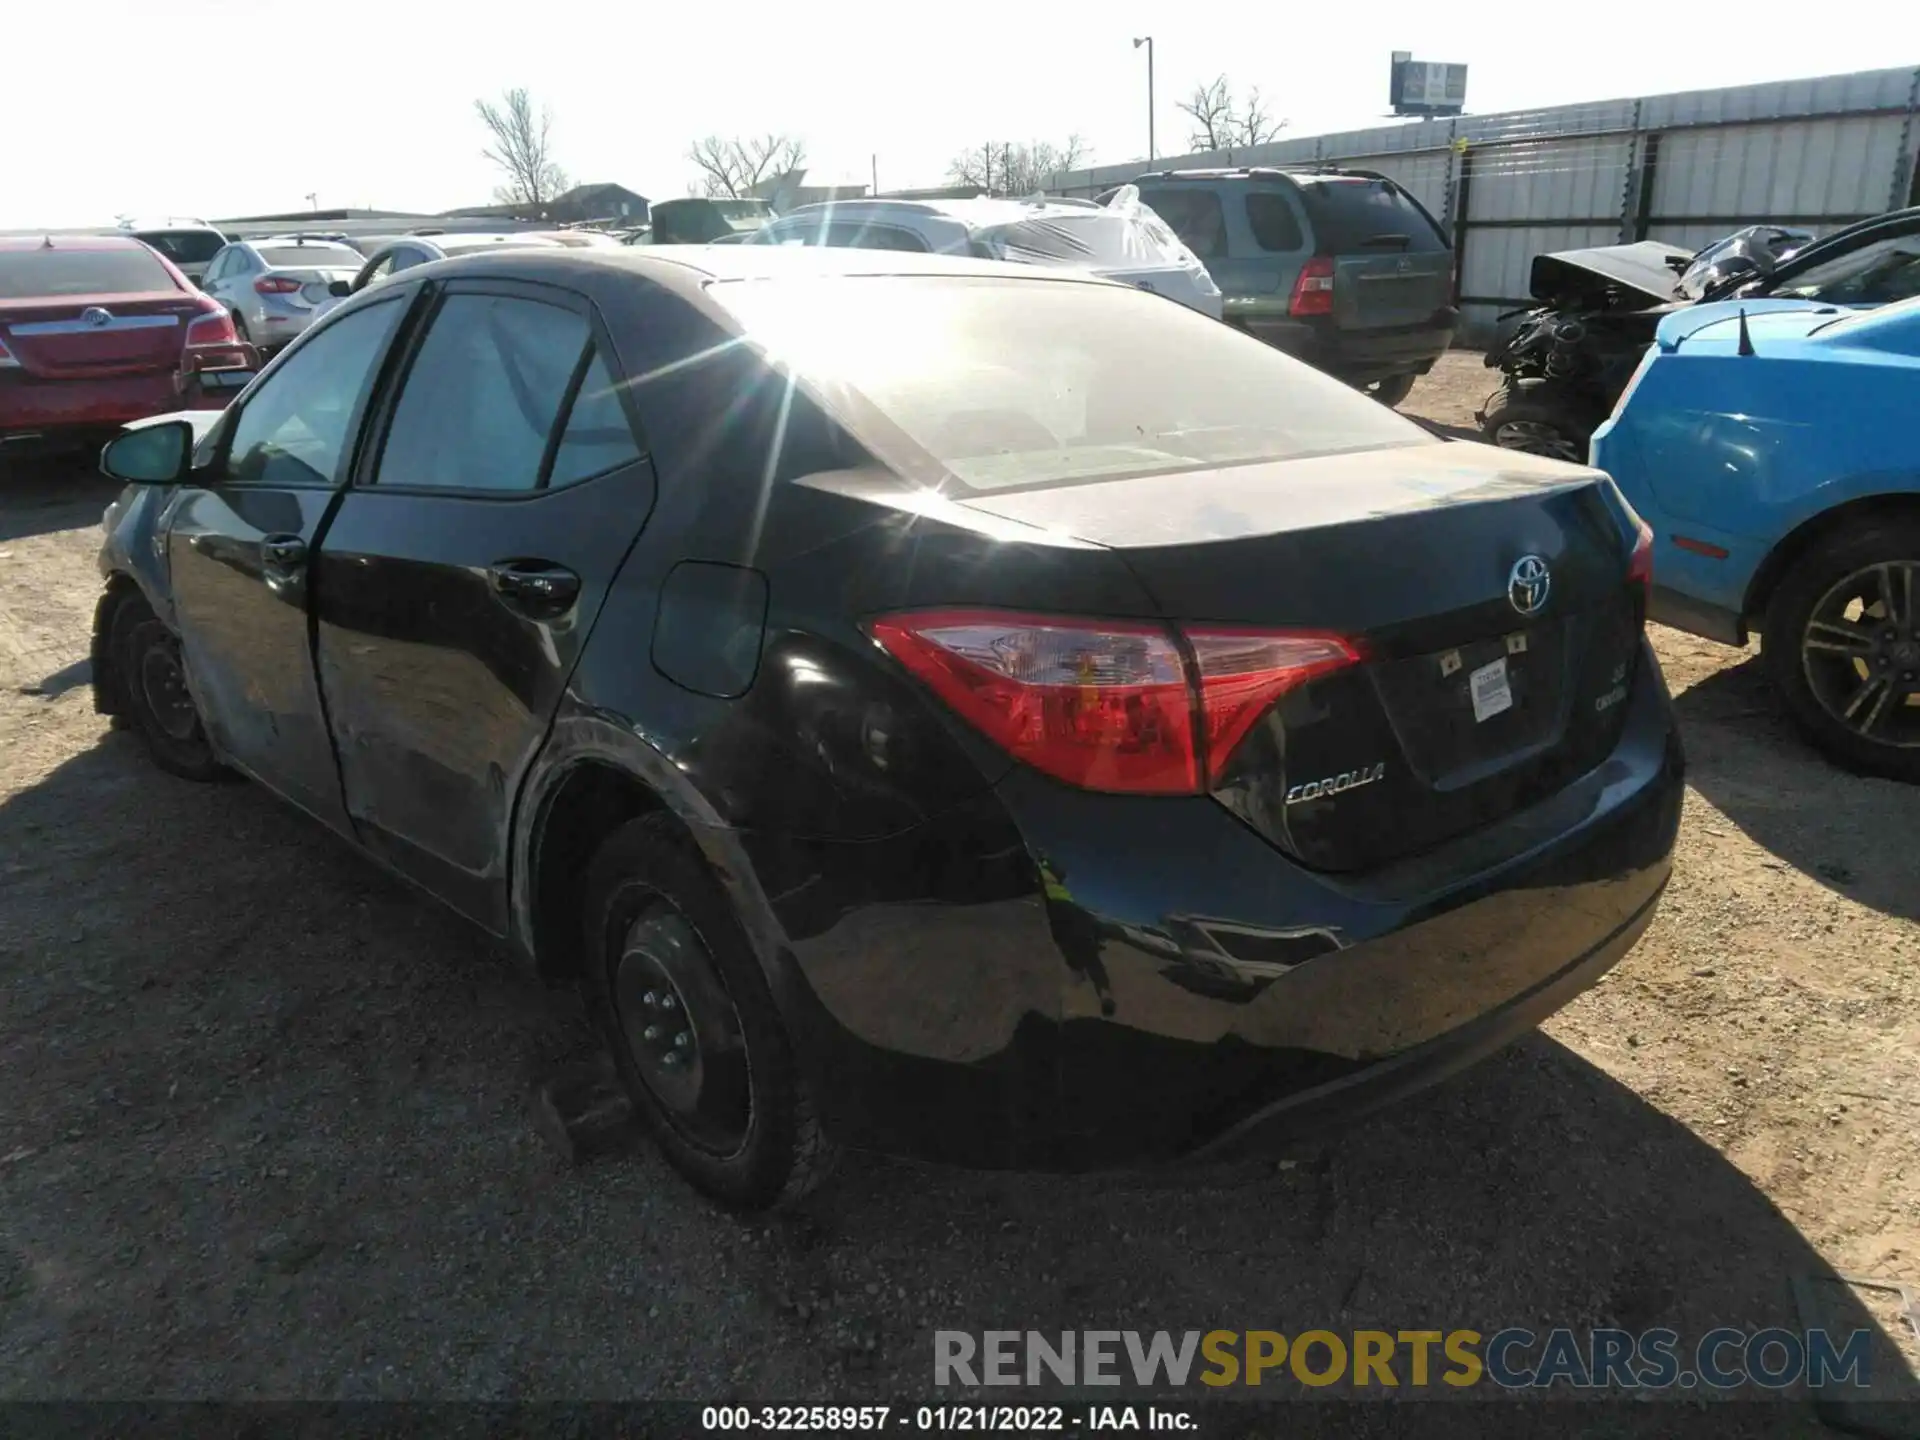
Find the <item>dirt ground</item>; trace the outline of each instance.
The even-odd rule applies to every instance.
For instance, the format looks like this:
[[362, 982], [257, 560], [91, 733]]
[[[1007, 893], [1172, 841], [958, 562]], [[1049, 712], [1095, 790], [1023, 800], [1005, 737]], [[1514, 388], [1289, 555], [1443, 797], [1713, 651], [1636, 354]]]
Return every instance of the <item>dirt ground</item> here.
[[[1752, 655], [1657, 630], [1693, 767], [1675, 878], [1658, 921], [1617, 972], [1525, 1043], [1395, 1112], [1289, 1157], [1205, 1170], [1083, 1180], [956, 1173], [855, 1156], [802, 1217], [752, 1227], [713, 1212], [647, 1151], [569, 1170], [542, 1144], [528, 1120], [528, 1084], [583, 1043], [578, 1018], [534, 993], [465, 929], [251, 786], [196, 786], [164, 776], [90, 710], [85, 658], [103, 485], [75, 470], [0, 480], [0, 1166], [0, 1397], [905, 1399], [928, 1391], [933, 1329], [1498, 1327], [1804, 1325], [1790, 1282], [1834, 1273], [1920, 1282], [1920, 806], [1912, 789], [1835, 772], [1788, 734]], [[1450, 356], [1404, 408], [1459, 426], [1490, 386], [1476, 356]], [[1748, 1434], [1812, 1434], [1808, 1408], [1789, 1400], [1739, 1413]], [[1609, 1425], [1670, 1434], [1668, 1406], [1617, 1406]], [[1860, 1323], [1853, 1292], [1829, 1284], [1838, 1313]]]

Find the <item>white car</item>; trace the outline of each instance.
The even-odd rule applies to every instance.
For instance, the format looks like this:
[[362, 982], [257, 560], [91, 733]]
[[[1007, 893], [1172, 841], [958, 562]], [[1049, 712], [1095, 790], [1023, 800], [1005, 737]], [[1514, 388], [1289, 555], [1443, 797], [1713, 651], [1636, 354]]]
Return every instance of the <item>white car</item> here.
[[255, 345], [263, 354], [272, 353], [299, 336], [322, 312], [333, 281], [352, 278], [363, 261], [358, 252], [338, 238], [303, 234], [251, 239], [229, 244], [210, 261], [200, 282], [202, 290], [228, 309], [239, 337]]
[[1128, 185], [1105, 207], [1090, 201], [1056, 197], [916, 201], [879, 199], [825, 202], [788, 211], [749, 236], [745, 243], [865, 248], [962, 254], [1022, 263], [1079, 268], [1165, 296], [1219, 320], [1223, 313], [1223, 295], [1199, 259]]
[[372, 250], [352, 274], [331, 284], [329, 294], [316, 306], [316, 318], [329, 312], [348, 296], [416, 266], [459, 255], [485, 251], [524, 248], [566, 248], [583, 244], [597, 245], [600, 241], [563, 241], [557, 235], [528, 232], [488, 233], [447, 233], [435, 231], [430, 235], [417, 233], [390, 238]]

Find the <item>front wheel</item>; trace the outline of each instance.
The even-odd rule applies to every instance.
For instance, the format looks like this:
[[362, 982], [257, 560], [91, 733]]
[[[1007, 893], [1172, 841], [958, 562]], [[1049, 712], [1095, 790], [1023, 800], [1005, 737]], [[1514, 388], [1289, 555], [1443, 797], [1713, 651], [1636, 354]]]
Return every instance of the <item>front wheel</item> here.
[[1906, 519], [1855, 524], [1819, 543], [1789, 569], [1767, 610], [1763, 657], [1793, 721], [1810, 742], [1838, 764], [1858, 772], [1920, 784], [1920, 522]]
[[218, 760], [205, 733], [188, 685], [179, 641], [141, 600], [129, 599], [116, 612], [110, 634], [116, 678], [130, 718], [141, 735], [153, 760], [163, 769], [182, 778], [205, 782], [224, 778], [229, 774]]
[[669, 1160], [697, 1189], [730, 1208], [753, 1211], [781, 1208], [805, 1196], [824, 1178], [832, 1152], [793, 1056], [768, 985], [724, 888], [669, 816], [652, 815], [628, 823], [605, 842], [589, 869], [586, 885], [585, 997], [638, 1113]]
[[1540, 395], [1503, 388], [1482, 417], [1483, 433], [1489, 443], [1500, 447], [1573, 463], [1586, 463], [1593, 427], [1583, 409], [1555, 398], [1551, 393]]

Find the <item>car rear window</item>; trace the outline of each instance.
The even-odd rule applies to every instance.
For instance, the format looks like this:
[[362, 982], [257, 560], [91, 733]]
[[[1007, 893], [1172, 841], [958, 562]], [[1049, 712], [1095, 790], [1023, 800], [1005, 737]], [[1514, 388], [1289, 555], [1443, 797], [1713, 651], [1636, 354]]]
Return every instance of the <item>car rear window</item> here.
[[179, 231], [136, 231], [136, 237], [159, 251], [176, 264], [198, 265], [211, 260], [227, 242], [219, 233], [207, 230], [183, 230]]
[[0, 299], [141, 293], [178, 290], [177, 284], [152, 252], [140, 247], [121, 249], [40, 249], [0, 252]]
[[908, 477], [929, 475], [981, 491], [1207, 468], [1432, 442], [1426, 432], [1354, 389], [1194, 311], [1135, 290], [1062, 281], [865, 276], [716, 282], [710, 293], [736, 317], [750, 341], [789, 371], [871, 451]]
[[300, 268], [305, 267], [356, 268], [363, 262], [359, 252], [348, 246], [328, 243], [258, 247], [259, 252], [268, 265], [279, 267]]
[[1409, 252], [1435, 252], [1450, 249], [1445, 238], [1422, 211], [1398, 186], [1383, 180], [1342, 175], [1338, 177], [1301, 177], [1300, 184], [1319, 253], [1333, 255], [1360, 253], [1372, 250], [1401, 250]]
[[1038, 261], [1090, 266], [1123, 266], [1163, 258], [1149, 241], [1149, 235], [1132, 223], [1110, 214], [1094, 212], [1083, 215], [1067, 215], [1026, 220], [982, 229], [975, 237], [995, 256], [1031, 262]]

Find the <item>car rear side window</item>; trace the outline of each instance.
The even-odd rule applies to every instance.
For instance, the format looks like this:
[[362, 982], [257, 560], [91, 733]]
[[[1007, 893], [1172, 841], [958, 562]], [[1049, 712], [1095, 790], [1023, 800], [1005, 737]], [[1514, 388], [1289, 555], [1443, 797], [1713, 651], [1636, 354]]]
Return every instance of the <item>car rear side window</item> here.
[[1300, 185], [1319, 254], [1342, 255], [1384, 251], [1431, 253], [1450, 249], [1445, 238], [1418, 205], [1396, 185], [1386, 180], [1354, 176], [1304, 177]]
[[0, 252], [0, 300], [147, 293], [180, 289], [152, 250], [130, 245], [125, 248], [80, 249], [38, 248]]
[[403, 306], [395, 301], [371, 305], [339, 318], [304, 342], [248, 397], [233, 430], [225, 477], [230, 482], [298, 486], [333, 485], [345, 456], [353, 417]]
[[1157, 189], [1141, 187], [1141, 200], [1172, 228], [1181, 241], [1202, 260], [1225, 257], [1229, 251], [1224, 211], [1218, 194], [1210, 189], [1194, 187], [1172, 187]]
[[1245, 198], [1246, 216], [1256, 242], [1264, 252], [1295, 253], [1306, 248], [1299, 222], [1292, 205], [1284, 195], [1273, 191], [1252, 191]]
[[282, 268], [358, 268], [363, 259], [358, 252], [344, 245], [314, 244], [316, 245], [260, 247], [260, 253], [269, 265]]
[[375, 477], [380, 485], [510, 492], [538, 489], [550, 439], [590, 337], [586, 318], [570, 309], [520, 297], [454, 293], [442, 302], [407, 372]]
[[641, 454], [610, 373], [596, 347], [582, 376], [567, 417], [548, 482], [548, 488], [555, 488], [597, 475], [638, 459]]

